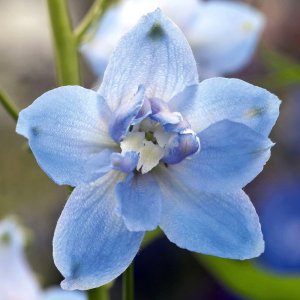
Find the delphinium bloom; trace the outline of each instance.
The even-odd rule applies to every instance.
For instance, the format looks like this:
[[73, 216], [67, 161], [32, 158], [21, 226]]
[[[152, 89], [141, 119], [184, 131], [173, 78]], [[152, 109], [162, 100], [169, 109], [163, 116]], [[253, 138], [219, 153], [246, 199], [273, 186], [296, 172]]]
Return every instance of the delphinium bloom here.
[[300, 246], [299, 242], [300, 224], [300, 193], [299, 178], [292, 177], [282, 173], [280, 179], [274, 180], [257, 193], [257, 199], [260, 200], [259, 210], [258, 210], [262, 225], [266, 247], [265, 252], [258, 260], [264, 266], [274, 271], [292, 274], [300, 274]]
[[170, 240], [179, 246], [197, 252], [230, 258], [245, 259], [259, 255], [265, 248], [257, 214], [249, 199], [241, 189], [259, 173], [270, 156], [270, 149], [273, 145], [268, 136], [278, 116], [279, 99], [267, 91], [237, 79], [214, 78], [206, 80], [199, 84], [196, 64], [191, 50], [181, 30], [158, 9], [140, 19], [137, 25], [122, 38], [111, 58], [105, 73], [101, 87], [97, 92], [76, 86], [61, 87], [45, 93], [20, 113], [16, 131], [28, 138], [30, 147], [39, 164], [56, 183], [70, 185], [75, 187], [59, 219], [54, 236], [54, 262], [65, 278], [61, 286], [66, 289], [88, 289], [102, 285], [112, 280], [125, 270], [138, 252], [145, 231], [152, 230], [159, 226]]
[[254, 53], [265, 23], [263, 15], [259, 11], [244, 3], [233, 1], [209, 1], [209, 2], [193, 0], [122, 0], [110, 9], [98, 25], [95, 36], [89, 41], [82, 45], [82, 52], [87, 59], [95, 73], [101, 78], [106, 67], [109, 57], [123, 34], [136, 23], [141, 16], [159, 7], [179, 26], [187, 38], [192, 48], [198, 66], [200, 78], [203, 79], [230, 73], [238, 71], [246, 65], [251, 59]]
[[8, 218], [0, 221], [0, 276], [1, 280], [0, 289], [0, 300], [16, 300], [14, 299], [22, 300], [85, 300], [87, 299], [85, 295], [77, 292], [67, 292], [58, 287], [53, 287], [44, 291], [42, 291], [31, 269], [27, 262], [24, 251], [24, 247], [25, 239], [24, 234], [20, 226], [13, 218]]

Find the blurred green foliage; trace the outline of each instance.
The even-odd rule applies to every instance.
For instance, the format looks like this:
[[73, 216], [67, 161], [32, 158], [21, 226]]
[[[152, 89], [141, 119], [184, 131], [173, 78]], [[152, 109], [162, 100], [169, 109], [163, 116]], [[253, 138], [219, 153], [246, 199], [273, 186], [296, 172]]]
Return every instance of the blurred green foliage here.
[[227, 287], [231, 289], [241, 296], [255, 300], [295, 300], [300, 299], [300, 276], [291, 276], [272, 273], [266, 270], [262, 269], [250, 260], [246, 261], [237, 261], [195, 254], [196, 259], [202, 264], [207, 267], [208, 271], [212, 273], [217, 279]]

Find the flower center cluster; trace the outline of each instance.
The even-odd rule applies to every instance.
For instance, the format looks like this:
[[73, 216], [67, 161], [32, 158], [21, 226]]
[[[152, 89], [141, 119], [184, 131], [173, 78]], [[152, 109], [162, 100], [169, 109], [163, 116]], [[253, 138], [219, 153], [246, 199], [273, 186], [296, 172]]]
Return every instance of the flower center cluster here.
[[156, 110], [152, 104], [152, 112], [138, 124], [131, 125], [127, 134], [120, 144], [123, 153], [130, 151], [136, 152], [139, 156], [136, 170], [144, 174], [150, 171], [160, 163], [164, 163], [165, 165], [178, 163], [188, 156], [192, 155], [199, 150], [199, 139], [191, 129], [187, 128], [187, 124], [179, 113], [160, 109]]
[[148, 172], [158, 165], [160, 161], [164, 156], [165, 152], [164, 148], [166, 147], [168, 141], [171, 137], [172, 134], [165, 132], [164, 131], [161, 125], [157, 122], [152, 121], [147, 118], [139, 124], [132, 126], [131, 127], [129, 132], [125, 139], [121, 142], [121, 146], [122, 152], [133, 151], [137, 152], [139, 154], [139, 158], [138, 163], [136, 169], [143, 174]]

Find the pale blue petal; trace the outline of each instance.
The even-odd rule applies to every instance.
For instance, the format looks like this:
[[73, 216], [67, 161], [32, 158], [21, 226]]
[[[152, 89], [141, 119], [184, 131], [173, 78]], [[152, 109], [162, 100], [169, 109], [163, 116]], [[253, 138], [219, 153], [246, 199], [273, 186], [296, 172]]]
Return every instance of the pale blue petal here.
[[138, 24], [121, 39], [115, 51], [111, 57], [102, 82], [99, 92], [108, 102], [110, 108], [114, 111], [126, 97], [130, 97], [136, 91], [138, 86], [143, 85], [146, 87], [146, 96], [149, 98], [158, 98], [165, 101], [169, 100], [176, 94], [184, 89], [188, 85], [194, 84], [198, 82], [198, 76], [195, 61], [191, 50], [183, 34], [174, 23], [164, 16], [159, 9], [154, 12], [142, 17]]
[[106, 284], [121, 274], [128, 266], [132, 261], [138, 250], [143, 237], [143, 232], [136, 233], [128, 231], [121, 217], [117, 216], [115, 212], [116, 201], [115, 194], [115, 186], [117, 181], [123, 180], [119, 172], [111, 171], [97, 181], [91, 184], [77, 187], [73, 192], [66, 205], [59, 220], [55, 231], [53, 243], [53, 251], [54, 261], [57, 267], [65, 278], [61, 285], [64, 289], [71, 290], [77, 289], [84, 290], [94, 288]]
[[165, 154], [163, 158], [162, 159], [163, 162], [169, 164], [176, 164], [180, 162], [187, 157], [195, 153], [199, 150], [200, 150], [200, 145], [198, 137], [194, 134], [192, 133], [188, 133], [190, 134], [178, 134], [171, 138], [171, 139], [166, 146], [165, 150]]
[[88, 298], [86, 294], [82, 292], [74, 291], [65, 291], [58, 287], [51, 287], [46, 290], [41, 298], [41, 300], [88, 300]]
[[78, 185], [82, 182], [89, 180], [89, 170], [85, 167], [88, 161], [105, 149], [115, 145], [108, 133], [108, 119], [110, 116], [110, 110], [106, 107], [104, 99], [95, 92], [78, 86], [66, 86], [55, 89], [44, 94], [34, 101], [32, 105], [20, 112], [17, 128], [18, 133], [28, 138], [30, 147], [41, 168], [58, 184]]
[[111, 137], [118, 143], [128, 132], [128, 130], [133, 121], [137, 116], [142, 107], [144, 102], [144, 98], [145, 90], [143, 86], [139, 86], [139, 87], [136, 93], [132, 98], [127, 101], [123, 101], [120, 106], [116, 110], [114, 113], [110, 123], [109, 130]]
[[259, 133], [263, 135], [268, 136], [278, 117], [280, 101], [276, 96], [264, 89], [250, 84], [238, 79], [214, 78], [203, 81], [198, 85], [191, 86], [187, 88], [181, 93], [174, 97], [169, 103], [171, 111], [179, 111], [183, 116], [191, 125], [192, 130], [198, 133], [214, 123], [226, 119], [237, 122], [243, 123]]
[[245, 125], [225, 120], [214, 124], [199, 134], [201, 147], [200, 152], [175, 165], [169, 165], [168, 168], [177, 179], [191, 188], [197, 187], [202, 190], [217, 193], [223, 191], [230, 191], [242, 188], [256, 177], [262, 170], [270, 155], [270, 149], [273, 145], [270, 140], [252, 130]]
[[199, 74], [201, 78], [205, 78], [224, 74], [237, 71], [249, 63], [255, 51], [265, 23], [264, 16], [257, 10], [246, 4], [232, 1], [211, 1], [200, 4], [198, 11], [190, 21], [189, 25], [184, 31], [193, 49], [194, 53], [199, 69]]
[[116, 146], [108, 133], [108, 120], [110, 116], [110, 112], [103, 98], [99, 96], [96, 92], [77, 86], [66, 86], [55, 89], [44, 94], [37, 99], [28, 107], [20, 112], [17, 128], [17, 132], [28, 138], [30, 147], [38, 163], [45, 172], [58, 184], [66, 184], [74, 186], [86, 181], [90, 180], [89, 175], [93, 170], [86, 169], [87, 163], [103, 150], [110, 147]]
[[170, 240], [182, 248], [197, 252], [226, 258], [239, 259], [248, 259], [260, 255], [264, 249], [264, 244], [258, 217], [254, 208], [246, 194], [242, 191], [227, 193], [207, 193], [202, 191], [196, 186], [192, 189], [186, 186], [181, 182], [176, 180], [172, 177], [172, 173], [162, 171], [159, 176], [160, 180], [161, 190], [163, 194], [163, 208], [160, 226]]
[[133, 151], [127, 151], [127, 152], [120, 154], [122, 153], [113, 153], [111, 156], [111, 160], [112, 168], [119, 171], [126, 173], [129, 173], [133, 171], [136, 167], [138, 163], [139, 158], [139, 154], [137, 152]]
[[158, 225], [161, 215], [161, 198], [160, 189], [157, 183], [154, 179], [151, 174], [147, 173], [142, 175], [141, 174], [137, 175], [130, 174], [124, 181], [119, 183], [116, 188], [116, 192], [118, 200], [118, 206], [117, 213], [122, 216], [127, 227], [131, 231], [143, 231], [155, 229]]

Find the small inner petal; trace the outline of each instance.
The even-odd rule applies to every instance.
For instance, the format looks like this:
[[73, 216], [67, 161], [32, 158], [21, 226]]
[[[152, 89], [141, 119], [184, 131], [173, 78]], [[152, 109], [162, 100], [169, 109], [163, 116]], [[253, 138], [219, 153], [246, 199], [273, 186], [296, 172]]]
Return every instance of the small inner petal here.
[[122, 150], [122, 152], [133, 151], [139, 152], [139, 151], [143, 145], [143, 141], [145, 140], [145, 133], [143, 132], [134, 132], [129, 134], [128, 134], [126, 138], [121, 142], [120, 146]]
[[161, 126], [159, 129], [154, 132], [154, 136], [156, 139], [159, 146], [163, 148], [167, 145], [169, 141], [175, 134], [171, 132], [165, 132]]
[[149, 141], [144, 141], [144, 145], [143, 146], [140, 150], [140, 156], [139, 161], [137, 167], [137, 169], [141, 171], [142, 175], [148, 172], [153, 169], [153, 168], [159, 164], [159, 162], [164, 155], [164, 151], [160, 146], [156, 145]]

